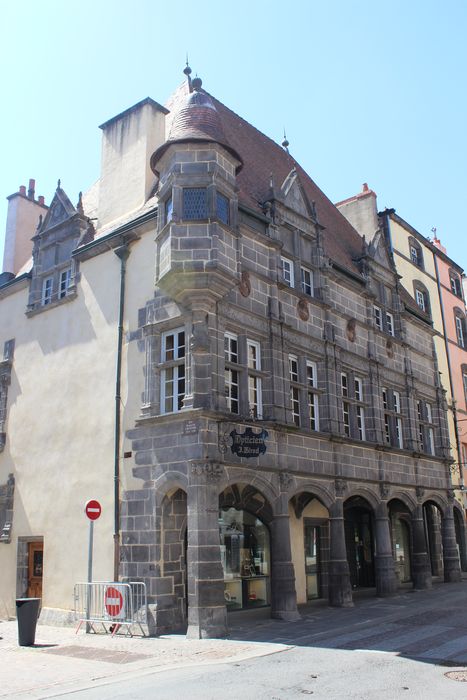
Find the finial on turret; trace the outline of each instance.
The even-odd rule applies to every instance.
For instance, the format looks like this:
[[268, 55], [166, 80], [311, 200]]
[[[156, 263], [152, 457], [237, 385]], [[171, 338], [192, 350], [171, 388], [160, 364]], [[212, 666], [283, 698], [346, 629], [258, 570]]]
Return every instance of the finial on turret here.
[[77, 207], [76, 207], [78, 212], [83, 215], [84, 213], [84, 211], [82, 199], [82, 191], [80, 191], [78, 200]]
[[289, 150], [288, 152], [289, 141], [287, 139], [286, 135], [285, 126], [284, 129], [284, 136], [281, 146], [285, 149], [288, 154]]
[[196, 75], [197, 76], [193, 79], [192, 84], [193, 90], [198, 91], [201, 89], [202, 85], [202, 80]]
[[188, 54], [187, 52], [186, 59], [186, 65], [183, 71], [187, 78], [188, 83], [189, 91], [192, 92], [192, 85], [191, 76], [192, 70], [190, 66], [189, 65], [188, 58]]
[[60, 189], [61, 185], [61, 179], [59, 178], [57, 182], [57, 189]]

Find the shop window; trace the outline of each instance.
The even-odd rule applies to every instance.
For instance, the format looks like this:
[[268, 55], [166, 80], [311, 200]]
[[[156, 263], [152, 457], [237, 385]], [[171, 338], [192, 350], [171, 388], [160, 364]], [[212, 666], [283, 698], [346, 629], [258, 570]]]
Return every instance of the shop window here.
[[206, 188], [183, 188], [183, 218], [187, 220], [199, 220], [208, 218], [207, 201], [207, 192]]
[[186, 356], [185, 333], [184, 329], [180, 328], [173, 331], [166, 332], [162, 335], [161, 358], [163, 365], [161, 372], [161, 413], [169, 413], [181, 411], [183, 407], [183, 403], [185, 396], [185, 383], [186, 371], [185, 364]]
[[419, 428], [419, 443], [420, 451], [433, 455], [435, 455], [435, 449], [434, 430], [432, 408], [431, 404], [421, 400], [417, 400], [418, 430]]
[[229, 226], [230, 220], [230, 206], [229, 199], [221, 193], [217, 191], [216, 196], [216, 211], [218, 219], [225, 224]]
[[224, 574], [224, 593], [227, 611], [265, 606], [270, 604], [270, 541], [268, 529], [264, 523], [252, 514], [246, 511], [230, 508], [219, 512], [220, 541], [221, 557]]
[[399, 392], [395, 390], [382, 387], [382, 399], [384, 415], [384, 438], [386, 443], [396, 447], [403, 448], [402, 412], [401, 411], [401, 396]]
[[295, 283], [294, 278], [294, 272], [293, 261], [285, 257], [281, 257], [281, 261], [282, 277], [284, 283], [293, 288]]
[[301, 291], [308, 296], [313, 296], [313, 275], [311, 271], [306, 268], [301, 267], [300, 271], [301, 277]]
[[342, 412], [343, 422], [343, 431], [346, 436], [362, 440], [366, 440], [365, 421], [365, 409], [363, 383], [363, 379], [355, 375], [351, 372], [342, 372], [341, 377]]

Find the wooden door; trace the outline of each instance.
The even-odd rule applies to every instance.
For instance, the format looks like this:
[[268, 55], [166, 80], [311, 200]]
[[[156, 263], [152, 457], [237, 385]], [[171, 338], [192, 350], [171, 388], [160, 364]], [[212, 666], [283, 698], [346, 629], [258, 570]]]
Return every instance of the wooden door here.
[[42, 596], [43, 555], [43, 542], [31, 542], [28, 546], [28, 583], [27, 596], [41, 598]]

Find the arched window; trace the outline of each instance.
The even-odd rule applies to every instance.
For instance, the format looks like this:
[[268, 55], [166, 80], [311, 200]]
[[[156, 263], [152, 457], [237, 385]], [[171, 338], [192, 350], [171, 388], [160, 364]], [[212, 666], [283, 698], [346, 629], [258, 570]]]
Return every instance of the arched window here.
[[461, 279], [458, 273], [451, 269], [450, 268], [449, 274], [451, 290], [453, 294], [462, 299], [463, 298], [462, 291], [462, 286]]
[[422, 248], [419, 242], [414, 238], [410, 237], [408, 241], [409, 245], [409, 256], [412, 263], [423, 270], [423, 266], [424, 268], [423, 261], [423, 253]]
[[431, 314], [430, 305], [430, 300], [428, 291], [424, 284], [418, 280], [415, 280], [413, 284], [414, 286], [414, 297], [417, 304], [420, 309], [427, 314]]
[[456, 330], [457, 342], [459, 346], [463, 348], [467, 347], [467, 334], [465, 314], [460, 308], [456, 307], [454, 310], [454, 315]]

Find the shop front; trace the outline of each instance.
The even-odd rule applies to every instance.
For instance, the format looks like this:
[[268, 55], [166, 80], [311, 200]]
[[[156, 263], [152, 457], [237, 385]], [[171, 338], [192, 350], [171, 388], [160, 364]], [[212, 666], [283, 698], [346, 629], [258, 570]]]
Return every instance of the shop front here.
[[271, 571], [270, 556], [270, 540], [269, 531], [266, 525], [254, 515], [247, 511], [234, 508], [220, 509], [219, 520], [221, 555], [224, 573], [225, 589], [224, 593], [227, 609], [229, 611], [261, 607], [270, 605], [270, 575]]

